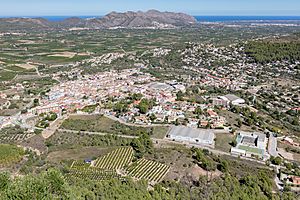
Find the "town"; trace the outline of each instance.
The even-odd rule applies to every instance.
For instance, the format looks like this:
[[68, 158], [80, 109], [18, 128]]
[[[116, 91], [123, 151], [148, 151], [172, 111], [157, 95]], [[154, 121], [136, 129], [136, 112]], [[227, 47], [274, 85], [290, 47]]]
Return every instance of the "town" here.
[[300, 87], [299, 83], [300, 65], [297, 48], [299, 43], [298, 25], [287, 23], [283, 25], [274, 24], [246, 23], [230, 22], [226, 23], [201, 23], [187, 29], [159, 23], [152, 27], [127, 29], [123, 27], [114, 27], [107, 29], [78, 28], [50, 29], [41, 32], [16, 30], [0, 33], [0, 140], [6, 153], [0, 168], [8, 168], [15, 178], [30, 174], [39, 174], [42, 170], [50, 173], [52, 168], [59, 171], [68, 183], [80, 184], [80, 181], [104, 184], [110, 180], [143, 185], [145, 179], [146, 191], [153, 191], [157, 187], [161, 187], [163, 191], [173, 191], [176, 184], [193, 194], [194, 188], [201, 189], [208, 187], [210, 191], [215, 191], [214, 184], [221, 188], [229, 180], [237, 184], [240, 191], [250, 180], [258, 184], [260, 188], [267, 188], [268, 192], [261, 190], [260, 194], [267, 194], [270, 200], [273, 194], [298, 194], [300, 186], [300, 114]]

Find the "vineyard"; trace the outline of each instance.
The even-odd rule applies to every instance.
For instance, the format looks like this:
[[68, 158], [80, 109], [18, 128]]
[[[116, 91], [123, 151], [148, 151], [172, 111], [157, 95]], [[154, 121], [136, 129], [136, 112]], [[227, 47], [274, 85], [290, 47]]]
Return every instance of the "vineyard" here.
[[156, 183], [161, 181], [168, 172], [170, 168], [169, 166], [153, 161], [150, 161], [145, 159], [141, 159], [129, 166], [127, 170], [129, 175], [138, 179], [145, 179], [151, 182], [155, 182]]
[[70, 168], [75, 169], [84, 169], [90, 167], [90, 164], [88, 163], [86, 163], [82, 161], [73, 161], [73, 162]]
[[79, 169], [73, 168], [70, 169], [69, 172], [66, 177], [68, 178], [73, 177], [88, 180], [100, 181], [107, 180], [114, 178], [121, 178], [121, 176], [114, 170], [107, 170], [99, 169], [91, 167], [87, 167], [89, 168], [83, 168]]
[[130, 147], [123, 147], [125, 148], [120, 148], [116, 150], [115, 150], [108, 154], [99, 158], [93, 162], [92, 166], [95, 167], [102, 169], [106, 169], [111, 170], [115, 169], [115, 170], [119, 169], [123, 169], [131, 164], [131, 163], [133, 159], [133, 155], [134, 153], [132, 148]]
[[12, 143], [25, 140], [34, 135], [35, 134], [30, 133], [26, 133], [25, 130], [22, 129], [17, 127], [8, 127], [10, 128], [5, 128], [1, 130], [0, 135], [0, 142], [3, 143]]
[[[95, 160], [91, 164], [80, 161], [73, 161], [70, 167], [69, 171], [66, 176], [68, 178], [74, 177], [76, 178], [92, 180], [98, 181], [107, 180], [113, 178], [117, 178], [119, 179], [124, 178], [125, 175], [138, 179], [145, 179], [152, 183], [156, 183], [161, 181], [168, 172], [170, 167], [166, 165], [154, 161], [150, 161], [145, 159], [141, 159], [133, 163], [132, 162], [134, 155], [134, 150], [130, 147], [123, 147], [115, 150]], [[121, 169], [128, 173], [119, 174]]]
[[34, 135], [35, 134], [30, 134], [26, 133], [22, 134], [5, 134], [1, 133], [0, 136], [0, 141], [1, 143], [5, 143], [12, 142], [21, 141], [25, 140]]

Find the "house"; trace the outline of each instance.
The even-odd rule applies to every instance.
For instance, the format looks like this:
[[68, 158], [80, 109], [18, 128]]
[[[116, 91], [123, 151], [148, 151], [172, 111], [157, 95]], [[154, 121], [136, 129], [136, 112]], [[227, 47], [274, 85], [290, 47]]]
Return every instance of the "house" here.
[[205, 127], [210, 123], [206, 120], [200, 120], [200, 122], [199, 126], [201, 127]]
[[300, 185], [300, 177], [292, 174], [288, 174], [282, 171], [280, 171], [280, 181], [285, 182], [286, 184], [291, 186], [292, 187], [299, 187]]
[[268, 144], [268, 152], [270, 155], [271, 156], [276, 157], [278, 156], [277, 147], [277, 139], [278, 138], [274, 137], [273, 133], [270, 133]]
[[212, 104], [214, 105], [212, 106], [218, 106], [227, 107], [229, 104], [230, 103], [226, 100], [219, 98], [214, 98], [211, 100], [213, 100]]
[[214, 134], [212, 130], [206, 129], [200, 129], [187, 127], [181, 126], [173, 126], [167, 135], [167, 138], [169, 138], [175, 141], [187, 142], [190, 143], [202, 145], [214, 145], [215, 134]]
[[60, 114], [62, 110], [61, 106], [55, 105], [50, 105], [48, 106], [39, 106], [35, 108], [34, 108], [30, 111], [34, 114], [41, 115], [39, 114], [53, 112], [59, 114]]
[[163, 114], [156, 114], [155, 117], [156, 115], [156, 120], [154, 121], [159, 122], [164, 122], [166, 116]]
[[7, 94], [3, 93], [0, 92], [0, 99], [6, 99], [7, 98]]
[[144, 115], [139, 115], [141, 116], [136, 116], [135, 119], [135, 123], [138, 124], [147, 124], [148, 122], [147, 117]]
[[175, 120], [179, 118], [178, 117], [174, 115], [171, 115], [167, 117], [168, 119], [168, 123], [171, 123], [177, 121]]
[[199, 119], [198, 119], [193, 118], [189, 119], [189, 121], [187, 125], [188, 127], [197, 128], [199, 123]]
[[214, 118], [218, 118], [218, 114], [214, 111], [210, 109], [206, 111], [208, 112], [206, 113], [210, 116], [208, 117]]
[[291, 178], [291, 182], [295, 185], [300, 185], [300, 177], [296, 176], [292, 176]]
[[9, 100], [5, 99], [0, 99], [0, 110], [7, 109], [9, 108], [10, 104], [11, 104]]

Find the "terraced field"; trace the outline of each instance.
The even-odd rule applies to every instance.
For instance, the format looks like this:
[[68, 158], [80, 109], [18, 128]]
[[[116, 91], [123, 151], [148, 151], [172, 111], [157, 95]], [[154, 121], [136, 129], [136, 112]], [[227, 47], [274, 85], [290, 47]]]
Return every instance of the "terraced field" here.
[[127, 170], [128, 171], [128, 175], [138, 179], [145, 179], [151, 182], [152, 182], [156, 183], [161, 181], [168, 172], [170, 168], [169, 166], [153, 161], [150, 161], [145, 159], [141, 159], [131, 165]]
[[106, 155], [99, 158], [93, 162], [92, 166], [100, 169], [104, 169], [111, 170], [116, 169], [114, 170], [121, 169], [122, 169], [130, 165], [132, 161], [134, 152], [132, 148], [130, 147], [124, 147], [113, 151], [110, 153]]
[[5, 128], [1, 129], [0, 134], [0, 143], [13, 143], [26, 140], [27, 139], [35, 135], [34, 133], [29, 133], [24, 130], [24, 129], [17, 127], [8, 127], [10, 128]]
[[[99, 181], [106, 180], [113, 178], [117, 178], [120, 179], [125, 176], [132, 177], [138, 179], [145, 179], [154, 184], [161, 181], [169, 171], [170, 167], [166, 165], [154, 161], [150, 161], [145, 159], [141, 159], [136, 162], [132, 163], [133, 158], [134, 154], [134, 150], [130, 147], [123, 147], [115, 150], [97, 159], [90, 164], [82, 161], [74, 161], [70, 167], [69, 171], [66, 175], [66, 178], [70, 178], [73, 177], [83, 179]], [[123, 169], [125, 173], [120, 173], [119, 169]]]
[[35, 134], [22, 133], [24, 134], [9, 134], [1, 133], [0, 136], [0, 142], [12, 142], [21, 141], [25, 140], [34, 135]]
[[114, 170], [107, 170], [90, 167], [86, 168], [80, 168], [82, 169], [71, 168], [69, 172], [66, 176], [67, 179], [71, 177], [79, 178], [81, 179], [88, 180], [99, 181], [108, 180], [114, 178], [120, 178], [121, 176]]

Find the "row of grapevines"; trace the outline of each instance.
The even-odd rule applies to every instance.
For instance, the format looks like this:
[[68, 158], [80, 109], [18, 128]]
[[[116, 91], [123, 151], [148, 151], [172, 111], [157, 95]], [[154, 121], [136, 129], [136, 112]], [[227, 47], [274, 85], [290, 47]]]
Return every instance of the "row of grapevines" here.
[[93, 166], [102, 169], [122, 169], [127, 166], [132, 162], [133, 156], [133, 149], [130, 147], [121, 147], [123, 148], [119, 148], [111, 152], [106, 155], [99, 158], [94, 162]]
[[150, 161], [145, 159], [141, 159], [131, 165], [127, 170], [129, 175], [138, 179], [145, 179], [151, 182], [157, 182], [161, 181], [168, 172], [170, 168], [169, 166], [153, 161]]

